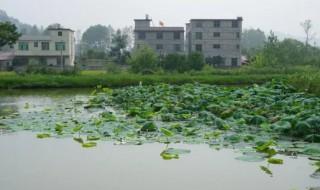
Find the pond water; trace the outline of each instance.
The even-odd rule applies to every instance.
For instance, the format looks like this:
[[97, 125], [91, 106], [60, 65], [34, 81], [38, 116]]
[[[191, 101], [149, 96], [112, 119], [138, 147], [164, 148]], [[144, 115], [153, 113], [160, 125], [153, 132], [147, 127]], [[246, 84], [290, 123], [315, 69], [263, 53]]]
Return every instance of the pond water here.
[[[311, 177], [316, 169], [306, 156], [290, 156], [278, 155], [277, 157], [283, 159], [284, 165], [270, 165], [266, 160], [255, 162], [246, 162], [235, 159], [243, 154], [237, 149], [232, 147], [216, 149], [206, 144], [170, 143], [169, 148], [189, 149], [190, 153], [180, 155], [178, 159], [164, 160], [160, 155], [167, 145], [155, 142], [145, 143], [141, 145], [116, 145], [114, 141], [98, 141], [98, 146], [89, 149], [83, 148], [70, 137], [64, 137], [40, 139], [36, 138], [37, 132], [27, 131], [8, 131], [0, 126], [0, 189], [7, 190], [68, 190], [72, 189], [85, 190], [89, 189], [96, 190], [110, 189], [115, 190], [156, 190], [170, 189], [193, 190], [197, 189], [202, 190], [216, 189], [223, 190], [266, 190], [275, 189], [288, 190], [306, 190], [312, 188], [320, 187], [320, 179]], [[54, 105], [67, 103], [75, 99], [87, 99], [91, 89], [51, 90], [23, 91], [12, 90], [0, 92], [0, 114], [4, 116], [16, 113], [23, 114], [29, 112], [35, 112]]]

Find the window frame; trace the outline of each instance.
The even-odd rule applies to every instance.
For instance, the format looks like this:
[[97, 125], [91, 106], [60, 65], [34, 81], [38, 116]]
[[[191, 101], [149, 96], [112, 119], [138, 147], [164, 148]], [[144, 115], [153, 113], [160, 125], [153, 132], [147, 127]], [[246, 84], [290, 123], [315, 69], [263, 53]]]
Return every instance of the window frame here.
[[146, 32], [144, 31], [139, 31], [138, 34], [138, 39], [141, 40], [145, 40], [146, 38]]
[[[198, 52], [202, 52], [203, 51], [202, 44], [195, 44], [195, 51]], [[199, 49], [199, 47], [200, 47], [200, 48]]]
[[220, 38], [221, 36], [221, 32], [213, 32], [213, 37], [216, 38]]
[[221, 44], [213, 44], [213, 49], [221, 49]]
[[20, 41], [22, 42], [18, 42], [18, 49], [21, 51], [28, 51], [29, 49], [29, 43], [25, 41]]
[[202, 32], [195, 32], [195, 39], [198, 40], [202, 40], [203, 39], [203, 35]]
[[216, 28], [220, 28], [221, 26], [221, 21], [219, 20], [214, 20], [213, 23], [213, 27]]
[[[50, 49], [50, 42], [44, 41], [42, 42], [41, 43], [41, 50], [45, 51], [49, 51]], [[44, 47], [48, 47], [49, 48], [44, 48]], [[47, 45], [49, 46], [45, 46], [45, 44]]]
[[180, 32], [175, 31], [173, 34], [173, 39], [176, 40], [180, 40], [181, 39], [181, 35]]
[[[55, 42], [55, 50], [58, 51], [65, 51], [66, 49], [66, 43], [64, 42]], [[62, 49], [61, 49], [57, 47], [62, 47]]]
[[159, 39], [163, 39], [163, 32], [161, 31], [157, 32], [156, 33], [156, 38]]

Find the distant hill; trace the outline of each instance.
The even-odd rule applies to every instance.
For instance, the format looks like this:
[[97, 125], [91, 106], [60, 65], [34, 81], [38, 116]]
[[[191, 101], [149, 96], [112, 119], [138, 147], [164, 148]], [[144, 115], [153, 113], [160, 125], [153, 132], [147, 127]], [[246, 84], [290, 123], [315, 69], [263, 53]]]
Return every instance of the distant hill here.
[[42, 33], [43, 29], [39, 28], [35, 25], [32, 25], [20, 22], [18, 19], [8, 16], [6, 12], [5, 11], [0, 9], [0, 22], [10, 22], [16, 25], [18, 29], [18, 31], [22, 33], [23, 34], [27, 34], [34, 35]]

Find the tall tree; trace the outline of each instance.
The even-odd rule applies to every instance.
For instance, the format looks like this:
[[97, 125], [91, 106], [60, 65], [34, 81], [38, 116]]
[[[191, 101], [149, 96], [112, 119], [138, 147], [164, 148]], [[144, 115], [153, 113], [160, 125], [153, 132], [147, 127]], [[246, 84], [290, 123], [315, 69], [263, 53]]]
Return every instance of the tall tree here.
[[96, 25], [88, 28], [83, 34], [82, 38], [82, 42], [88, 50], [89, 49], [94, 49], [105, 52], [110, 48], [111, 44], [111, 37], [113, 33], [113, 30], [111, 26]]
[[311, 20], [305, 20], [304, 22], [300, 23], [300, 24], [304, 31], [306, 36], [306, 40], [305, 42], [306, 48], [309, 44], [309, 43], [311, 36], [312, 23]]
[[17, 32], [17, 27], [15, 25], [8, 22], [3, 22], [5, 23], [0, 23], [0, 48], [6, 45], [13, 45], [18, 39], [18, 38], [22, 35]]
[[125, 33], [119, 29], [118, 29], [116, 33], [112, 36], [112, 45], [110, 55], [115, 58], [116, 62], [119, 63], [125, 63], [125, 60], [128, 56], [129, 55], [128, 50], [128, 43], [129, 38], [128, 34]]

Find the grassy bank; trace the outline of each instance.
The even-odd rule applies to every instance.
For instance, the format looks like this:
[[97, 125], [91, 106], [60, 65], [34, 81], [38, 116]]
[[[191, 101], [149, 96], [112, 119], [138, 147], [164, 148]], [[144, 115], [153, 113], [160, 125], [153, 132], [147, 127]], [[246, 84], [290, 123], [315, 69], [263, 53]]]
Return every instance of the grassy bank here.
[[260, 84], [274, 79], [279, 80], [284, 80], [301, 91], [305, 91], [309, 93], [320, 95], [320, 73], [319, 68], [303, 67], [281, 68], [262, 68], [242, 67], [238, 69], [220, 69], [206, 68], [200, 72], [190, 72], [186, 74], [172, 73], [159, 73], [151, 75], [144, 75], [125, 72], [119, 73], [107, 73], [104, 71], [84, 71], [76, 75], [52, 75], [36, 74], [18, 75], [13, 72], [0, 72], [0, 89], [7, 89], [44, 88], [81, 88], [86, 87], [91, 88], [100, 85], [108, 87], [120, 87], [132, 85], [138, 85], [141, 81], [144, 85], [161, 83], [180, 84], [197, 82], [201, 83], [221, 85], [248, 85], [256, 83]]
[[77, 75], [27, 75], [23, 76], [14, 74], [0, 74], [0, 88], [8, 89], [9, 88], [69, 88], [92, 87], [99, 85], [110, 87], [119, 87], [131, 85], [137, 85], [141, 82], [146, 85], [149, 84], [163, 83], [178, 84], [198, 82], [202, 83], [224, 85], [243, 85], [257, 83], [261, 83], [275, 79], [281, 79], [285, 76], [280, 74], [259, 75], [255, 74], [249, 75], [242, 74], [236, 75], [223, 75], [201, 74], [192, 75], [188, 74], [165, 74], [145, 75], [124, 73], [118, 74], [110, 74], [99, 72], [85, 72]]

